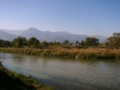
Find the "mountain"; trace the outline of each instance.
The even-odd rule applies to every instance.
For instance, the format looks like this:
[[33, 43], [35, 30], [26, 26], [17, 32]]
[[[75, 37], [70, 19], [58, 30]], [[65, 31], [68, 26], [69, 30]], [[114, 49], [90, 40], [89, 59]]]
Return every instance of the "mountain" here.
[[18, 36], [21, 36], [26, 37], [28, 39], [31, 37], [35, 37], [41, 41], [41, 42], [45, 40], [49, 42], [52, 41], [53, 42], [54, 41], [58, 41], [62, 43], [64, 40], [69, 40], [70, 42], [74, 42], [75, 44], [76, 40], [82, 41], [83, 39], [84, 41], [87, 36], [88, 35], [78, 35], [63, 31], [63, 32], [58, 31], [60, 32], [56, 32], [44, 31], [44, 32], [39, 30], [35, 28], [29, 28], [29, 29], [25, 31]]
[[10, 34], [0, 29], [0, 39], [12, 41], [12, 40], [18, 36], [11, 34]]
[[29, 29], [24, 31], [23, 33], [19, 34], [19, 36], [23, 36], [27, 38], [28, 40], [30, 37], [34, 37], [39, 38], [39, 35], [40, 37], [43, 33], [43, 32], [35, 28], [29, 28]]
[[99, 39], [99, 42], [103, 42], [101, 43], [105, 42], [108, 37], [107, 36], [97, 35], [93, 35], [90, 37], [95, 37]]
[[[31, 37], [36, 37], [39, 41], [40, 39], [40, 43], [41, 42], [45, 40], [48, 42], [53, 41], [51, 42], [57, 41], [61, 42], [61, 43], [66, 40], [68, 40], [71, 42], [69, 43], [74, 43], [78, 40], [80, 43], [83, 39], [84, 41], [86, 37], [95, 37], [99, 39], [100, 43], [101, 43], [105, 42], [106, 38], [107, 38], [109, 37], [98, 35], [94, 35], [90, 36], [86, 35], [75, 34], [64, 31], [50, 32], [52, 31], [42, 31], [35, 28], [30, 28], [26, 30], [6, 30], [4, 29], [5, 32], [4, 33], [6, 32], [8, 34], [12, 37], [15, 37], [15, 35], [25, 37], [28, 39]], [[0, 37], [2, 38], [3, 36]], [[1, 34], [3, 35], [5, 34]], [[11, 36], [12, 35], [14, 36]], [[6, 38], [7, 40], [7, 37]]]
[[17, 36], [25, 31], [26, 30], [3, 30], [6, 32], [10, 34], [12, 34], [17, 35]]

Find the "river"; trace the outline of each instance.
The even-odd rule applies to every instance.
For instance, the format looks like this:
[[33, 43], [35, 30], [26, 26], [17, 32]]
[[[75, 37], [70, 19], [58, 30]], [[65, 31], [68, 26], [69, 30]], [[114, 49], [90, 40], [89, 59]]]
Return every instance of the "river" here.
[[66, 58], [56, 58], [44, 57], [25, 55], [9, 53], [0, 53], [0, 61], [2, 61], [3, 66], [9, 70], [16, 71], [14, 72], [20, 73], [24, 75], [30, 75], [34, 78], [38, 80], [39, 82], [44, 84], [50, 86], [54, 87], [60, 90], [120, 90], [120, 62], [118, 62], [114, 60], [78, 60]]

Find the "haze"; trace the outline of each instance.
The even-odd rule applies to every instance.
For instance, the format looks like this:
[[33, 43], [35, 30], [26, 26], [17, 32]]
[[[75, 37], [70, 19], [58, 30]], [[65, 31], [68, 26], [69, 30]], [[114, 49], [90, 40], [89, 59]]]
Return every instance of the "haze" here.
[[114, 33], [112, 32], [119, 32], [120, 30], [120, 0], [0, 0], [0, 29], [19, 30], [24, 30], [29, 28], [32, 27], [38, 28], [39, 30], [46, 31], [54, 31], [52, 32], [59, 31], [65, 31], [76, 34], [95, 35], [99, 35], [110, 36]]

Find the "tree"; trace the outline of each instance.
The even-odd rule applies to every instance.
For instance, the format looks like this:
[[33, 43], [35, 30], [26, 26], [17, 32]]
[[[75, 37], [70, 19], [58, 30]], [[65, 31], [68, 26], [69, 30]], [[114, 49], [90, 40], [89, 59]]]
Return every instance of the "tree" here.
[[109, 44], [108, 42], [105, 42], [101, 44], [102, 46], [108, 48]]
[[42, 43], [43, 46], [48, 46], [48, 42], [44, 41]]
[[81, 44], [82, 46], [86, 46], [86, 41], [83, 41], [82, 39]]
[[14, 47], [22, 48], [21, 47], [23, 46], [23, 42], [22, 37], [18, 37], [16, 38], [12, 41], [10, 45]]
[[35, 37], [31, 37], [27, 42], [28, 46], [34, 48], [38, 48], [39, 46], [39, 42], [40, 44], [39, 39], [38, 41]]
[[12, 40], [10, 43], [10, 47], [14, 47], [15, 45], [15, 44]]
[[23, 46], [26, 46], [27, 44], [27, 40], [24, 36], [22, 39], [23, 39]]
[[10, 41], [7, 40], [5, 41], [1, 39], [0, 40], [0, 47], [9, 47], [10, 45]]
[[10, 46], [15, 47], [21, 48], [22, 47], [27, 45], [27, 39], [24, 37], [16, 37], [18, 38], [14, 38], [12, 42], [11, 40]]
[[78, 44], [78, 40], [77, 39], [76, 44]]
[[117, 48], [120, 46], [120, 32], [118, 33], [113, 33], [113, 36], [112, 36], [108, 38], [107, 39], [110, 47]]
[[4, 42], [0, 45], [3, 47], [9, 47], [10, 45], [10, 41], [6, 40], [7, 41], [2, 41]]
[[95, 46], [99, 44], [99, 39], [98, 39], [94, 37], [87, 37], [86, 40], [86, 45], [89, 46]]
[[69, 44], [69, 42], [70, 41], [66, 40], [62, 43], [66, 45], [67, 44]]
[[56, 42], [55, 45], [60, 45], [60, 42]]
[[49, 42], [48, 45], [53, 45], [53, 42]]
[[4, 41], [5, 40], [0, 39], [0, 47], [2, 47], [2, 45]]
[[56, 42], [55, 39], [53, 45], [60, 45], [60, 42]]

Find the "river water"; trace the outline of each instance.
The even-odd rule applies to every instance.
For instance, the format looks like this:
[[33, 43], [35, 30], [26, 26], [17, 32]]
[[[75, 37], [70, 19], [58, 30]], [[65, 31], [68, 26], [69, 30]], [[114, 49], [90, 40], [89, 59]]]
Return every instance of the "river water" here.
[[24, 75], [33, 75], [31, 76], [39, 81], [39, 82], [44, 84], [50, 86], [54, 87], [60, 90], [120, 90], [120, 62], [118, 62], [114, 60], [78, 60], [66, 58], [62, 59], [63, 58], [56, 58], [44, 57], [25, 55], [9, 53], [0, 53], [0, 61], [3, 61], [3, 66], [8, 69]]

